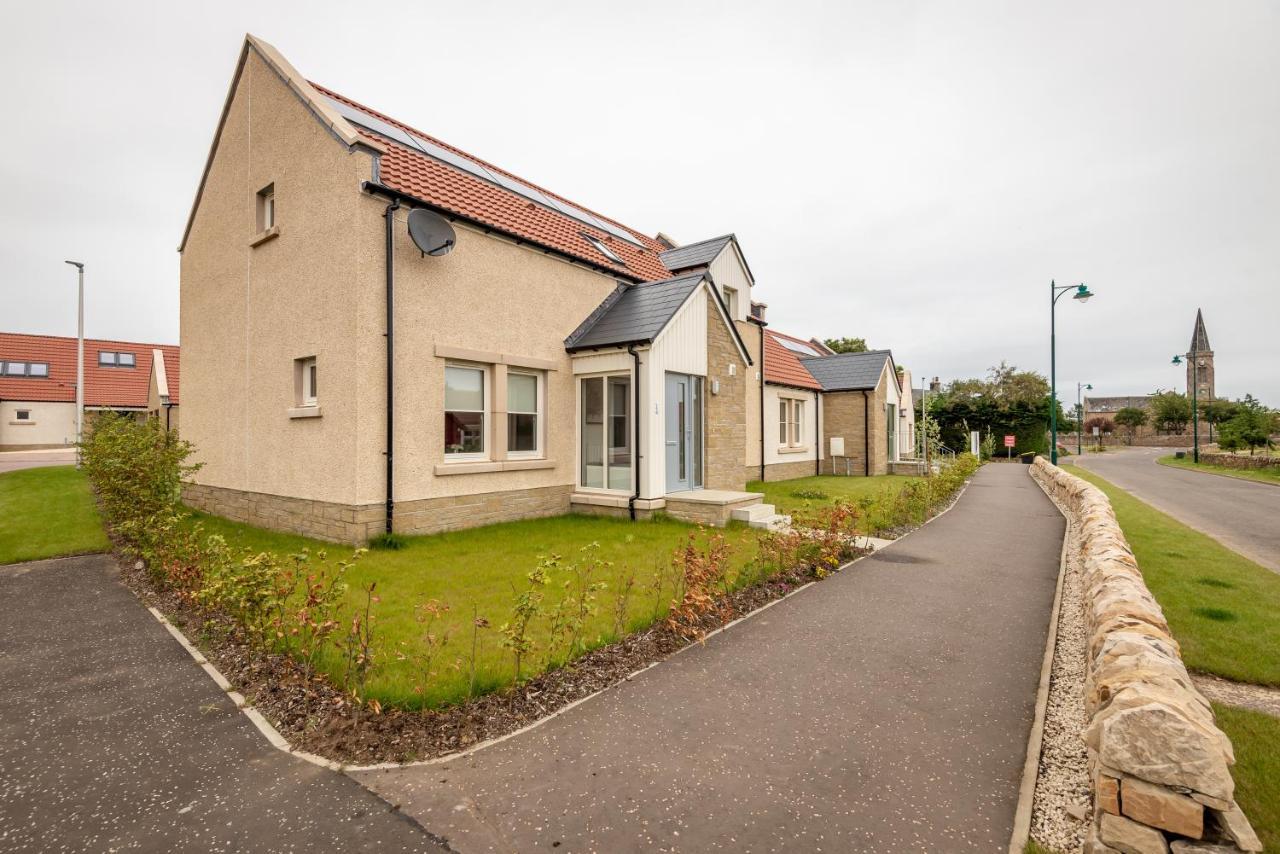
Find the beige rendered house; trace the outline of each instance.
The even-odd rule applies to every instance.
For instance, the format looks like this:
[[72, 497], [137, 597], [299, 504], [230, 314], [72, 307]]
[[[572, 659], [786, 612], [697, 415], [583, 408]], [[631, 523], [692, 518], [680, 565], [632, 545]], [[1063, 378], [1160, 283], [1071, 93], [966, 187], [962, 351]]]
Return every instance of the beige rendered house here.
[[[748, 473], [747, 432], [758, 368], [745, 339], [754, 280], [733, 236], [686, 246], [651, 238], [306, 80], [272, 47], [250, 36], [243, 46], [181, 245], [181, 332], [184, 366], [183, 432], [204, 465], [186, 491], [188, 502], [232, 518], [341, 541], [359, 542], [386, 529], [419, 533], [574, 511], [642, 516], [658, 511], [720, 524], [732, 514], [764, 524], [774, 515], [757, 494], [742, 492]], [[425, 255], [406, 232], [407, 217], [427, 210], [448, 222], [454, 236], [446, 255]]]

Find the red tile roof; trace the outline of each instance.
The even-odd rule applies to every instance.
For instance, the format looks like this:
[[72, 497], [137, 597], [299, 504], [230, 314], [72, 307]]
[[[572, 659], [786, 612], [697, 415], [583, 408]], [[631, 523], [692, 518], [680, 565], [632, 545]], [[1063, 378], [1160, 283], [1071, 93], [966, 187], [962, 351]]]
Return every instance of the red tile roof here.
[[767, 382], [796, 387], [819, 390], [821, 386], [804, 365], [796, 353], [784, 346], [781, 341], [786, 340], [816, 350], [811, 342], [765, 328], [764, 333], [764, 375]]
[[[355, 127], [361, 135], [379, 142], [387, 151], [380, 159], [379, 178], [384, 185], [440, 208], [564, 254], [641, 281], [667, 279], [670, 274], [657, 255], [668, 248], [656, 240], [460, 150], [414, 128], [367, 107], [313, 82], [312, 87], [351, 107], [440, 146], [487, 169], [515, 179], [559, 201], [570, 204], [633, 235], [643, 248], [534, 202], [514, 192], [435, 159], [400, 142], [362, 127]], [[625, 262], [625, 267], [610, 260], [583, 238], [582, 233], [593, 235]]]
[[[177, 403], [179, 394], [179, 346], [85, 338], [85, 405], [90, 406], [144, 407], [148, 404], [153, 348], [163, 351], [171, 403]], [[0, 399], [16, 401], [75, 401], [77, 339], [72, 337], [34, 335], [0, 332], [0, 361], [43, 362], [49, 365], [49, 378], [16, 377], [0, 376]], [[136, 365], [132, 368], [98, 366], [98, 350], [134, 353]]]

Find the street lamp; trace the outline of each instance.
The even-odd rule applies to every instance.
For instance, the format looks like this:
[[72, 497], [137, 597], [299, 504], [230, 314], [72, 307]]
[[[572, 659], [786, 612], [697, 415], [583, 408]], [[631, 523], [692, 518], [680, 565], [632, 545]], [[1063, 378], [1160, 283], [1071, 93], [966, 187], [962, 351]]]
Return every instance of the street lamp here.
[[1051, 462], [1057, 464], [1057, 421], [1056, 417], [1058, 406], [1056, 395], [1056, 302], [1066, 292], [1074, 290], [1073, 299], [1083, 303], [1088, 301], [1094, 294], [1083, 284], [1076, 286], [1056, 286], [1056, 282], [1051, 280], [1051, 398], [1050, 402], [1051, 416]]
[[[1190, 383], [1191, 389], [1193, 432], [1193, 462], [1199, 464], [1198, 418], [1197, 394], [1199, 381], [1198, 368], [1196, 360], [1197, 353], [1193, 350], [1185, 355], [1192, 370]], [[1174, 367], [1182, 364], [1182, 357], [1175, 355], [1172, 360]]]
[[77, 449], [76, 453], [77, 467], [81, 464], [82, 451], [81, 444], [83, 440], [84, 390], [84, 266], [82, 262], [68, 260], [64, 262], [78, 269], [78, 322], [77, 345], [76, 415], [76, 437]]
[[1081, 394], [1082, 389], [1087, 390], [1094, 390], [1091, 384], [1077, 382], [1077, 435], [1078, 443], [1077, 456], [1082, 455], [1082, 446], [1083, 418], [1084, 413]]

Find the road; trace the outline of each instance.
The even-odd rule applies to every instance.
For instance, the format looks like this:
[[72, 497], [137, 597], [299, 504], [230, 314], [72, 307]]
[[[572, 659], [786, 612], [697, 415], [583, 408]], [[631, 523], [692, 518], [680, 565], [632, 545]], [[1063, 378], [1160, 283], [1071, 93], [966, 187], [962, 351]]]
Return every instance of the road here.
[[1076, 464], [1097, 474], [1152, 506], [1213, 538], [1229, 548], [1274, 571], [1280, 572], [1280, 487], [1226, 476], [1159, 465], [1155, 460], [1172, 452], [1167, 448], [1125, 448], [1100, 454], [1086, 454], [1075, 459]]
[[0, 474], [10, 471], [34, 467], [66, 465], [75, 463], [76, 458], [75, 449], [58, 449], [26, 451], [12, 451], [0, 452]]
[[442, 847], [414, 823], [344, 775], [306, 763], [273, 748], [172, 637], [116, 578], [110, 555], [94, 555], [0, 567], [0, 817], [0, 850], [7, 852], [84, 851], [443, 851]]
[[927, 526], [826, 581], [816, 584], [535, 729], [448, 763], [353, 773], [361, 781], [463, 851], [689, 851], [988, 852], [1004, 850], [1010, 837], [1060, 559], [1065, 522], [1020, 465], [984, 466], [954, 508]]

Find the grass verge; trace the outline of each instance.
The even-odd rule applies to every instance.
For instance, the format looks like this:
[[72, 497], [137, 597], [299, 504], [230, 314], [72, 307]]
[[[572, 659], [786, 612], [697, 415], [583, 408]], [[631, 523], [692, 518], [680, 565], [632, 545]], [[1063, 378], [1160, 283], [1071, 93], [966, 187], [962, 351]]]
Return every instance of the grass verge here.
[[[840, 500], [858, 502], [897, 494], [909, 484], [924, 479], [918, 477], [891, 475], [867, 477], [822, 475], [770, 482], [752, 481], [746, 485], [747, 491], [765, 493], [765, 503], [773, 504], [779, 512], [789, 514], [831, 505]], [[875, 519], [874, 514], [865, 520], [869, 528], [885, 521]], [[892, 501], [880, 501], [881, 506], [890, 506]]]
[[0, 474], [0, 564], [106, 551], [111, 547], [84, 473], [73, 466], [53, 466], [26, 469]]
[[1183, 469], [1223, 475], [1241, 479], [1280, 485], [1280, 466], [1263, 469], [1238, 469], [1205, 463], [1196, 464], [1191, 458], [1179, 459], [1172, 455], [1158, 458], [1157, 463]]
[[1280, 576], [1217, 543], [1211, 538], [1162, 513], [1087, 470], [1077, 469], [1075, 473], [1102, 489], [1108, 496], [1149, 588], [1160, 603], [1171, 628], [1182, 648], [1182, 655], [1187, 667], [1237, 681], [1280, 686], [1280, 587]]
[[1235, 797], [1261, 839], [1266, 851], [1280, 852], [1280, 719], [1261, 713], [1214, 703], [1218, 726], [1231, 738], [1237, 761], [1232, 771], [1237, 787]]
[[[441, 705], [465, 700], [470, 690], [470, 667], [461, 665], [460, 656], [469, 662], [472, 639], [476, 641], [476, 692], [483, 693], [511, 682], [513, 661], [496, 629], [511, 618], [516, 593], [527, 588], [526, 576], [543, 556], [562, 555], [567, 567], [554, 571], [546, 592], [548, 609], [570, 593], [572, 571], [566, 564], [585, 561], [584, 547], [598, 542], [589, 555], [595, 561], [594, 580], [605, 583], [581, 634], [588, 649], [607, 643], [665, 617], [676, 589], [671, 557], [693, 532], [702, 543], [712, 534], [672, 519], [661, 518], [643, 522], [584, 515], [525, 520], [427, 536], [402, 536], [396, 549], [371, 549], [347, 573], [346, 611], [351, 612], [363, 601], [361, 590], [376, 582], [377, 603], [373, 655], [379, 665], [367, 688], [367, 695], [382, 703], [407, 708]], [[202, 523], [205, 532], [222, 535], [233, 549], [287, 555], [306, 549], [344, 558], [348, 548], [299, 536], [256, 528], [194, 511], [191, 521]], [[731, 549], [729, 559], [737, 579], [758, 553], [754, 531], [736, 524], [722, 532]], [[428, 635], [447, 641], [438, 658], [433, 679], [424, 680], [411, 656]], [[337, 683], [344, 665], [335, 652], [317, 662]], [[533, 647], [548, 648], [545, 620], [531, 624]], [[434, 600], [449, 609], [431, 620], [423, 607]], [[525, 661], [524, 674], [543, 669], [544, 662]], [[477, 617], [487, 621], [489, 628], [472, 629]]]

